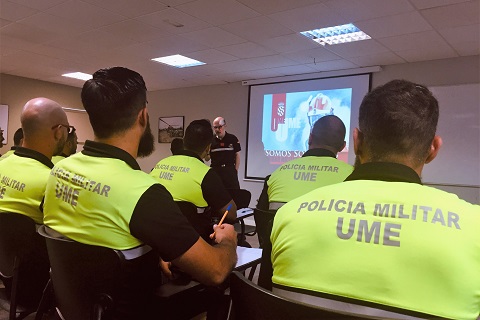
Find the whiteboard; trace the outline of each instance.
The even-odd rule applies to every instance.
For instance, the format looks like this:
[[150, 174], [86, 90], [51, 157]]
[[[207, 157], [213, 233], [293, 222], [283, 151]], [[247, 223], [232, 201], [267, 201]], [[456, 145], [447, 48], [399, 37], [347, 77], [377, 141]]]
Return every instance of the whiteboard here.
[[429, 164], [425, 165], [422, 179], [424, 183], [447, 185], [474, 186], [480, 186], [480, 84], [465, 84], [465, 85], [429, 87], [439, 102], [440, 114], [437, 130], [437, 134], [441, 136], [443, 140], [443, 144], [436, 158]]

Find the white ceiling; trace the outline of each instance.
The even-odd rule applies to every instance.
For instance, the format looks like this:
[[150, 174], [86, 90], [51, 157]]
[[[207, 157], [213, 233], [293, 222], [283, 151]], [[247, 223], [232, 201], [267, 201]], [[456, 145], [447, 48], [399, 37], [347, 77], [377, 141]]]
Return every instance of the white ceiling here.
[[[0, 0], [0, 72], [79, 87], [83, 86], [83, 81], [65, 78], [61, 74], [80, 71], [90, 74], [101, 68], [111, 66], [125, 66], [143, 74], [149, 90], [227, 83], [238, 81], [361, 67], [440, 59], [480, 54], [480, 0], [232, 0]], [[371, 40], [323, 47], [300, 35], [301, 31], [351, 22], [371, 36]], [[203, 66], [180, 69], [153, 62], [149, 59], [172, 54], [180, 54], [205, 62]]]

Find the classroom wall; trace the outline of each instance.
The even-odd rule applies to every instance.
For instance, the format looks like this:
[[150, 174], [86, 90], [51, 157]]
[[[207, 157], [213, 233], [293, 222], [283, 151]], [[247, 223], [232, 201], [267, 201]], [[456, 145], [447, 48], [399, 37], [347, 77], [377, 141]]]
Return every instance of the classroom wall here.
[[[242, 86], [240, 82], [228, 84], [163, 90], [148, 93], [150, 123], [155, 136], [158, 129], [158, 116], [185, 116], [185, 127], [194, 119], [205, 118], [212, 120], [217, 116], [222, 116], [226, 118], [227, 124], [226, 130], [234, 134], [239, 138], [243, 148], [245, 147], [247, 124], [248, 96], [248, 86]], [[382, 67], [382, 71], [372, 75], [372, 86], [374, 87], [394, 79], [402, 78], [430, 86], [453, 85], [471, 83], [480, 83], [480, 56], [475, 56], [394, 65]], [[20, 124], [19, 119], [21, 109], [27, 100], [39, 96], [45, 96], [59, 102], [66, 107], [82, 109], [80, 98], [80, 89], [67, 86], [13, 76], [0, 74], [0, 104], [9, 104], [9, 138], [8, 145], [0, 149], [0, 153], [6, 152], [12, 144], [11, 137]], [[156, 141], [156, 151], [150, 157], [138, 160], [143, 170], [147, 172], [161, 159], [170, 155], [169, 144], [160, 144]], [[479, 188], [466, 187], [436, 186], [456, 193], [468, 200], [476, 203], [480, 202], [480, 195]], [[244, 181], [240, 179], [241, 187], [250, 190], [252, 194], [251, 206], [255, 205], [263, 186], [261, 182]], [[242, 162], [239, 172], [241, 178], [244, 174], [245, 152], [241, 152]]]
[[[83, 109], [80, 98], [81, 89], [79, 88], [31, 79], [4, 74], [0, 74], [0, 104], [5, 104], [9, 106], [8, 133], [8, 138], [7, 145], [0, 149], [0, 153], [2, 154], [9, 150], [13, 143], [13, 137], [14, 133], [20, 126], [20, 115], [24, 105], [29, 100], [38, 97], [45, 97], [58, 102], [64, 107], [78, 109]], [[88, 121], [85, 123], [80, 122], [75, 124], [77, 131], [82, 132], [91, 131]]]

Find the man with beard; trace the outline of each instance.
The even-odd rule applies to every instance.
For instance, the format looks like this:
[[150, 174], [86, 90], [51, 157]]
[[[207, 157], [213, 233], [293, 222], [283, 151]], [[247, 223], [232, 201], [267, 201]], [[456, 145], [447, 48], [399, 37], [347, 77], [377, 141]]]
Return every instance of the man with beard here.
[[[154, 289], [157, 285], [159, 256], [166, 261], [170, 261], [200, 282], [209, 285], [217, 285], [223, 282], [236, 264], [236, 233], [231, 225], [226, 224], [216, 228], [215, 245], [211, 246], [202, 239], [185, 218], [166, 189], [152, 177], [142, 171], [134, 158], [152, 154], [154, 139], [149, 126], [145, 83], [140, 73], [121, 67], [98, 70], [83, 86], [81, 96], [84, 107], [88, 114], [95, 136], [95, 141], [86, 141], [84, 150], [58, 163], [48, 181], [44, 204], [45, 224], [49, 230], [85, 244], [101, 246], [131, 253], [133, 248], [138, 254], [124, 263], [121, 294], [116, 300], [116, 306], [122, 305], [121, 311], [118, 307], [113, 310], [115, 319], [155, 319], [154, 302]], [[58, 190], [72, 192], [70, 197], [58, 196]]]
[[[43, 198], [48, 178], [53, 165], [50, 159], [52, 155], [62, 150], [68, 133], [70, 129], [66, 114], [57, 102], [44, 98], [36, 98], [27, 102], [21, 114], [21, 122], [24, 136], [22, 146], [18, 146], [12, 155], [0, 162], [0, 213], [12, 213], [24, 215], [30, 218], [37, 224], [43, 224], [43, 215], [40, 209], [40, 204]], [[41, 296], [48, 277], [49, 264], [43, 239], [39, 238], [37, 243], [33, 243], [32, 254], [22, 262], [22, 267], [20, 271], [19, 295], [18, 302], [23, 306], [30, 309], [35, 309]], [[6, 288], [10, 288], [10, 283], [6, 281]]]
[[60, 153], [61, 154], [55, 155], [52, 158], [52, 162], [54, 165], [61, 160], [62, 160], [77, 152], [76, 151], [78, 142], [78, 139], [75, 128], [72, 125], [71, 129], [72, 128], [67, 137], [64, 147]]

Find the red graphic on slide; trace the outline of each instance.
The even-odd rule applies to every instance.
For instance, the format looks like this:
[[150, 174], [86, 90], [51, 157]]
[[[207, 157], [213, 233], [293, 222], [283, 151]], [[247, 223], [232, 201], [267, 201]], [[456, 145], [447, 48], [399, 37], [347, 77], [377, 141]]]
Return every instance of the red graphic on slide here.
[[278, 128], [278, 124], [284, 124], [285, 122], [286, 104], [286, 93], [282, 93], [278, 94], [273, 94], [272, 101], [271, 127], [271, 131], [275, 132]]

